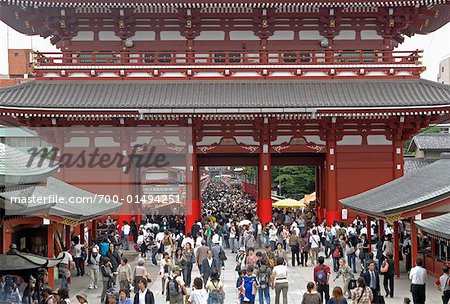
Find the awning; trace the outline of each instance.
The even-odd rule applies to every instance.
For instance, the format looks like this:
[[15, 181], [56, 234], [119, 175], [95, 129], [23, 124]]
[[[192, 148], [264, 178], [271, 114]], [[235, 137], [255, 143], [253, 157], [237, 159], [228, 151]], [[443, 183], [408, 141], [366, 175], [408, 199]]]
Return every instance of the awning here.
[[450, 198], [450, 154], [443, 153], [439, 161], [426, 166], [421, 169], [380, 186], [354, 196], [339, 200], [343, 205], [350, 209], [370, 215], [382, 217], [399, 214], [406, 211], [410, 211], [427, 206], [445, 199]]
[[58, 170], [58, 166], [56, 162], [52, 163], [49, 160], [38, 157], [33, 158], [32, 155], [18, 150], [0, 142], [0, 185], [4, 185], [14, 187], [18, 185], [31, 184], [35, 184], [46, 179], [48, 177], [54, 174]]
[[[48, 214], [71, 220], [72, 222], [89, 220], [104, 215], [114, 213], [122, 204], [116, 201], [107, 201], [100, 196], [76, 187], [52, 177], [48, 177], [46, 185], [38, 185], [32, 194], [28, 199], [28, 208], [37, 208], [43, 204], [50, 203], [54, 205], [48, 210]], [[12, 200], [20, 195], [14, 191], [2, 193], [5, 199]], [[27, 213], [27, 210], [22, 211]]]
[[0, 254], [0, 272], [12, 271], [32, 269], [41, 268], [39, 267], [47, 268], [55, 266], [62, 260], [60, 259], [52, 259], [32, 254], [18, 252], [13, 254]]
[[446, 214], [418, 221], [415, 222], [418, 228], [423, 231], [433, 236], [447, 240], [450, 240], [450, 230], [449, 232], [450, 224], [450, 213], [446, 213]]

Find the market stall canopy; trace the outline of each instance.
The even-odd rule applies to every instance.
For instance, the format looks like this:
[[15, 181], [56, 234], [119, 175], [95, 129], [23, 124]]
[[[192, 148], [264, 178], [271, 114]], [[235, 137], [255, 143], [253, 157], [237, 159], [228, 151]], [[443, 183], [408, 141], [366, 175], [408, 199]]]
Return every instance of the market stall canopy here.
[[416, 171], [385, 184], [354, 196], [339, 200], [343, 205], [352, 210], [377, 217], [386, 217], [395, 215], [425, 207], [444, 200], [450, 197], [450, 153], [442, 153], [441, 159]]
[[13, 254], [0, 254], [0, 272], [12, 271], [32, 269], [41, 268], [41, 267], [46, 268], [52, 267], [57, 265], [63, 259], [50, 259], [45, 257], [27, 253], [17, 252]]
[[308, 195], [305, 195], [304, 200], [305, 203], [308, 204], [312, 202], [316, 201], [316, 192], [314, 192]]
[[418, 221], [415, 222], [418, 228], [423, 231], [431, 235], [448, 240], [450, 240], [450, 234], [449, 230], [450, 224], [450, 213], [446, 213], [446, 214]]
[[277, 208], [305, 208], [306, 206], [307, 205], [303, 202], [296, 200], [288, 198], [277, 201], [278, 202], [272, 203], [272, 207]]
[[[104, 215], [114, 213], [122, 204], [114, 200], [108, 201], [99, 196], [59, 180], [53, 177], [48, 177], [46, 185], [38, 185], [33, 192], [34, 202], [29, 202], [27, 209], [36, 207], [45, 202], [45, 197], [49, 202], [49, 198], [54, 198], [54, 205], [49, 209], [49, 214], [73, 221], [83, 221], [95, 218]], [[11, 199], [19, 195], [14, 191], [2, 193], [6, 199]], [[79, 198], [80, 199], [79, 203], [73, 200]]]

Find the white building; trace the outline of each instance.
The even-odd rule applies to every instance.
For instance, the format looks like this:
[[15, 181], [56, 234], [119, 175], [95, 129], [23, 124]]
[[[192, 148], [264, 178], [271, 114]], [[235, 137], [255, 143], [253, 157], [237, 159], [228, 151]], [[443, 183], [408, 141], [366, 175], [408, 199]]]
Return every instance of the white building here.
[[444, 84], [450, 84], [450, 56], [448, 56], [448, 57], [442, 60], [439, 65], [439, 70], [437, 78], [437, 82]]

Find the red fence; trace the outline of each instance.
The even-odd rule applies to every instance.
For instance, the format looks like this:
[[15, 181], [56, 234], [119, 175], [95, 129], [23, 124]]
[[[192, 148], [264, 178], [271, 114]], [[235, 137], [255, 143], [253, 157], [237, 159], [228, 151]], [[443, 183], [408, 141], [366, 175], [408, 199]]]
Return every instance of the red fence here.
[[77, 73], [83, 73], [90, 77], [99, 76], [103, 73], [112, 73], [116, 76], [126, 77], [133, 73], [146, 73], [152, 77], [162, 76], [166, 73], [171, 72], [181, 73], [183, 77], [193, 77], [200, 73], [209, 72], [216, 72], [223, 76], [232, 76], [239, 72], [253, 72], [260, 76], [267, 77], [277, 72], [288, 72], [295, 76], [305, 76], [310, 72], [321, 72], [328, 76], [336, 76], [343, 71], [352, 72], [359, 76], [364, 76], [371, 72], [381, 72], [387, 75], [397, 75], [401, 72], [406, 72], [413, 76], [418, 76], [423, 69], [420, 60], [422, 51], [331, 51], [264, 51], [226, 52], [222, 51], [197, 53], [193, 52], [172, 52], [168, 51], [154, 52], [85, 52], [35, 53], [33, 65], [35, 77], [44, 77], [54, 73], [59, 77], [69, 77]]

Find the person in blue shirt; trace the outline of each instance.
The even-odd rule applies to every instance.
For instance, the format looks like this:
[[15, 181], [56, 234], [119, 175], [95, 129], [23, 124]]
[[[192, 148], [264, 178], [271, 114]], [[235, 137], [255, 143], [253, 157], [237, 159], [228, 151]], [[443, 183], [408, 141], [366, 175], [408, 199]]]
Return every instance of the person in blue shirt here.
[[254, 304], [255, 302], [256, 293], [257, 289], [259, 286], [257, 279], [253, 274], [254, 269], [253, 265], [248, 265], [246, 270], [246, 274], [243, 279], [243, 283], [242, 286], [243, 290], [241, 294], [240, 301], [241, 299], [241, 304]]
[[122, 290], [121, 288], [119, 295], [119, 299], [118, 303], [121, 304], [133, 304], [133, 301], [129, 298], [127, 296], [127, 291], [124, 287]]
[[108, 242], [106, 237], [104, 237], [100, 243], [99, 246], [99, 252], [102, 257], [105, 256], [108, 251], [109, 247], [109, 242]]

